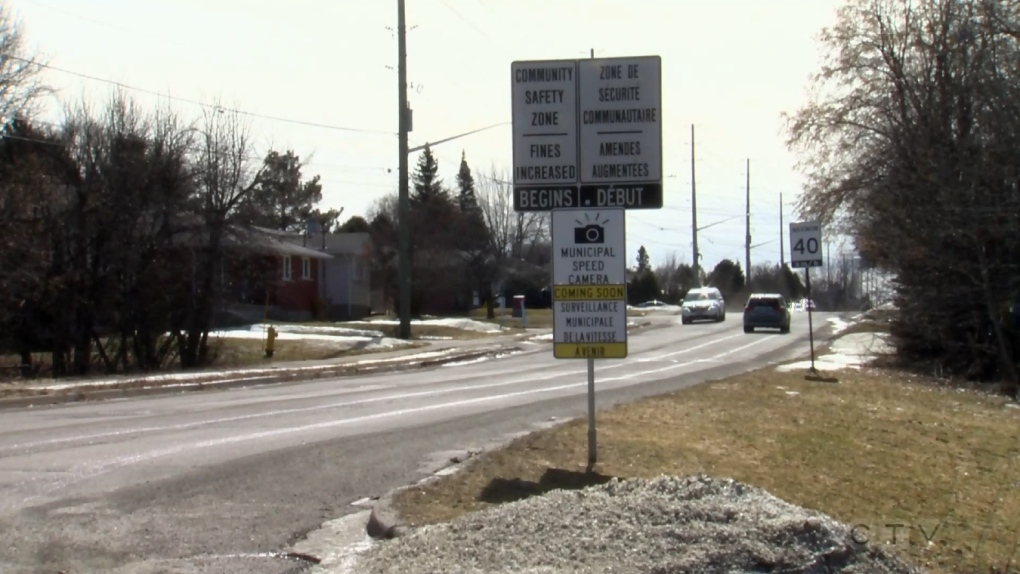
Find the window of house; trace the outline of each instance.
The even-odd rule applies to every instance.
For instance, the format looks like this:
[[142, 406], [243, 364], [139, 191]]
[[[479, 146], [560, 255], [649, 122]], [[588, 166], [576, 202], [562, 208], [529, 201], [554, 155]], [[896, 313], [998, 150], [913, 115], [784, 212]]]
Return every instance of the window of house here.
[[283, 261], [283, 265], [282, 276], [283, 280], [288, 281], [292, 279], [292, 262], [290, 256], [284, 256]]
[[311, 262], [310, 258], [306, 257], [302, 257], [302, 280], [311, 280]]

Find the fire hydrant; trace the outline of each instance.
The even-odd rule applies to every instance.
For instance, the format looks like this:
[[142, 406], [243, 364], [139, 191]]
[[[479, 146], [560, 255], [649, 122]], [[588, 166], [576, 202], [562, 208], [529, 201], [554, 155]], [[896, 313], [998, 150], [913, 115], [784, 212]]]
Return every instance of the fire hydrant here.
[[267, 337], [265, 351], [265, 358], [272, 358], [274, 352], [275, 340], [278, 334], [276, 329], [272, 326], [269, 326], [267, 333]]

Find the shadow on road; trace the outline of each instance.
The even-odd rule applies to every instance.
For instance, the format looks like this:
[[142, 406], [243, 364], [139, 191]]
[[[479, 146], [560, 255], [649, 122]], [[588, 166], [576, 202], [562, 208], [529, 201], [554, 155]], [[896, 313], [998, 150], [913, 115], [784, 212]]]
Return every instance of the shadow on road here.
[[551, 491], [561, 489], [576, 490], [609, 482], [613, 477], [594, 472], [585, 472], [548, 468], [538, 482], [516, 478], [509, 479], [501, 478], [494, 478], [479, 494], [478, 500], [492, 504], [501, 504], [525, 499], [537, 495], [541, 495]]

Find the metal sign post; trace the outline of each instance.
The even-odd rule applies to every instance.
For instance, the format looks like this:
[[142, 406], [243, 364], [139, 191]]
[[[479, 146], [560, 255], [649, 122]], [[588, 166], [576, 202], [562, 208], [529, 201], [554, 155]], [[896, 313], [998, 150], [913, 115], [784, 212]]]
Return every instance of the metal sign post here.
[[809, 330], [810, 358], [811, 364], [810, 370], [813, 373], [817, 372], [815, 365], [815, 352], [813, 336], [812, 306], [810, 272], [810, 267], [804, 267], [805, 279], [808, 301], [807, 307]]
[[627, 340], [625, 210], [619, 209], [560, 209], [552, 211], [554, 356], [559, 359], [587, 359], [588, 389], [588, 427], [589, 465], [597, 461], [595, 417], [595, 359], [625, 359], [628, 351]]
[[626, 262], [625, 219], [627, 209], [659, 209], [663, 206], [662, 165], [662, 75], [660, 56], [529, 61], [516, 61], [511, 64], [513, 135], [513, 205], [516, 212], [552, 212], [554, 356], [559, 359], [587, 359], [588, 403], [588, 461], [591, 468], [597, 460], [595, 414], [595, 359], [625, 359], [627, 355]]
[[811, 298], [810, 267], [822, 267], [823, 261], [821, 250], [822, 228], [818, 221], [790, 223], [789, 230], [791, 257], [790, 262], [791, 268], [804, 268], [805, 274], [805, 286], [807, 291], [806, 304], [808, 316], [811, 362], [811, 373], [817, 372], [815, 365], [815, 353], [814, 348], [812, 310], [813, 302]]

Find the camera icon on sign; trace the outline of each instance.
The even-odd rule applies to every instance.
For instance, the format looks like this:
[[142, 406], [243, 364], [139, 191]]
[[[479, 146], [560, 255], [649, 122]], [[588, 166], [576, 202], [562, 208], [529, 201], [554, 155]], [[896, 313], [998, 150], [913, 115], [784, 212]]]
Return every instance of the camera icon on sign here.
[[574, 229], [574, 240], [575, 244], [603, 244], [605, 240], [604, 226], [598, 224], [592, 223]]

